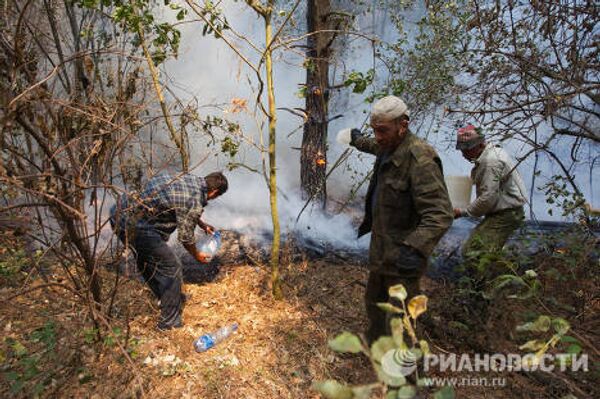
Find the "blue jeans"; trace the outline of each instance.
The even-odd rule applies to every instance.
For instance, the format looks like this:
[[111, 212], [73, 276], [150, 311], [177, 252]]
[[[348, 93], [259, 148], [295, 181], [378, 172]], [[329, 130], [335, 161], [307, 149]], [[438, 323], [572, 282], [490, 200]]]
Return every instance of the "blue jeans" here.
[[111, 209], [111, 216], [110, 221], [114, 231], [122, 242], [134, 250], [137, 261], [137, 268], [154, 294], [161, 302], [161, 315], [158, 327], [164, 329], [181, 325], [182, 299], [181, 289], [182, 285], [182, 265], [179, 259], [163, 239], [159, 232], [150, 224], [142, 219], [137, 222], [130, 236], [126, 235], [126, 229], [115, 223], [114, 214]]

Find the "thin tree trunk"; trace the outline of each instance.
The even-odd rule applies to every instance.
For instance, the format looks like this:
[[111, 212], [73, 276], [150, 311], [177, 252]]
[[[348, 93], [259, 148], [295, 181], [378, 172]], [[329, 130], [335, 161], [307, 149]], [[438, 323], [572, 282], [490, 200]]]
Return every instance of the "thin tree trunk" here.
[[266, 13], [262, 14], [265, 20], [265, 38], [267, 46], [265, 57], [266, 77], [268, 99], [269, 145], [268, 153], [269, 155], [269, 183], [271, 214], [273, 227], [273, 236], [270, 261], [271, 273], [272, 293], [275, 299], [282, 299], [283, 295], [281, 287], [279, 268], [280, 234], [280, 228], [277, 204], [276, 154], [276, 108], [274, 92], [273, 71], [272, 52], [270, 45], [272, 38], [271, 11], [273, 7], [270, 0], [270, 6]]
[[[301, 154], [301, 185], [304, 199], [312, 198], [324, 208], [326, 204], [326, 174], [327, 158], [326, 149], [328, 125], [329, 79], [329, 64], [331, 40], [331, 34], [322, 33], [310, 35], [307, 40], [308, 49], [306, 55], [308, 63], [306, 70], [306, 109], [307, 119], [304, 126]], [[307, 12], [307, 30], [308, 34], [329, 29], [330, 0], [309, 0]]]
[[144, 38], [143, 28], [139, 25], [138, 29], [138, 33], [143, 51], [149, 68], [153, 83], [160, 105], [171, 139], [179, 149], [182, 166], [182, 171], [186, 173], [189, 169], [189, 155], [185, 147], [185, 144], [183, 139], [183, 135], [178, 134], [174, 126], [166, 103], [164, 97], [158, 74], [158, 71], [155, 65]]

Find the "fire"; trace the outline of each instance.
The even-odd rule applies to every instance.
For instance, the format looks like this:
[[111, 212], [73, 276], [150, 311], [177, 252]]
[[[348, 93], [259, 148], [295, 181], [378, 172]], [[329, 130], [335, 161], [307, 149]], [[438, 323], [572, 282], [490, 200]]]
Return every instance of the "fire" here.
[[316, 161], [316, 164], [321, 167], [326, 165], [326, 160], [322, 158], [318, 158]]

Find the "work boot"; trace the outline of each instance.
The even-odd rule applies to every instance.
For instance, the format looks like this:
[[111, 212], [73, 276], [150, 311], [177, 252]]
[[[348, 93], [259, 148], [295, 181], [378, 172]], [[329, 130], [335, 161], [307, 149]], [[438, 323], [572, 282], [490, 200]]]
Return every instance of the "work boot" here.
[[165, 323], [164, 321], [160, 321], [157, 325], [157, 329], [162, 332], [180, 328], [183, 327], [183, 323], [181, 319], [181, 315], [178, 315], [176, 319], [173, 323]]

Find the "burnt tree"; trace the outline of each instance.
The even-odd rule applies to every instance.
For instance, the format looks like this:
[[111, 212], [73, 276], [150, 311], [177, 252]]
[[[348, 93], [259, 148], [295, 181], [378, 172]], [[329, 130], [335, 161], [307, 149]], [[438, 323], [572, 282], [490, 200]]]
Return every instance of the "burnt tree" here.
[[329, 0], [309, 0], [307, 7], [307, 34], [308, 32], [306, 59], [306, 120], [304, 125], [301, 155], [301, 186], [305, 200], [311, 198], [325, 208], [326, 202], [326, 167], [327, 163], [326, 148], [328, 123], [329, 83], [329, 66], [331, 55], [331, 46], [335, 37], [331, 30], [331, 9]]

